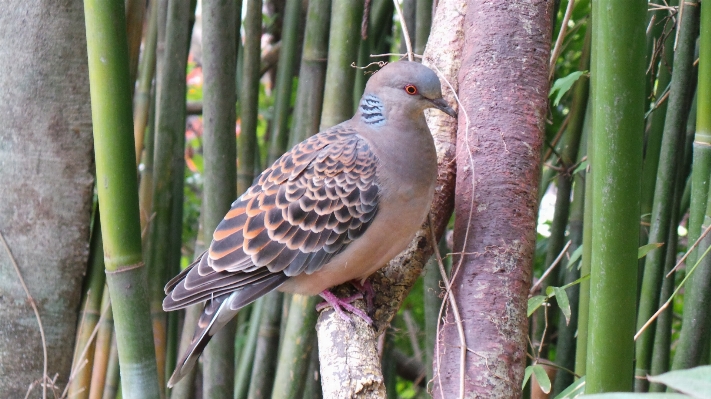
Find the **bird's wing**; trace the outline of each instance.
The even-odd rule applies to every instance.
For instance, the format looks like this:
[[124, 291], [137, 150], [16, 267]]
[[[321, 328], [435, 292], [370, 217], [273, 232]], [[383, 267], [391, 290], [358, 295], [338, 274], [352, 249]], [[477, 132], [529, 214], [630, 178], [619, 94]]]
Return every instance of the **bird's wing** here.
[[166, 310], [177, 309], [237, 290], [249, 291], [248, 286], [268, 281], [272, 284], [282, 284], [288, 277], [317, 271], [351, 242], [363, 234], [377, 213], [380, 189], [376, 177], [376, 169], [379, 161], [367, 142], [354, 130], [339, 126], [311, 137], [292, 149], [261, 174], [257, 182], [233, 203], [230, 210], [214, 232], [210, 248], [194, 264], [166, 284], [166, 298], [163, 305]]

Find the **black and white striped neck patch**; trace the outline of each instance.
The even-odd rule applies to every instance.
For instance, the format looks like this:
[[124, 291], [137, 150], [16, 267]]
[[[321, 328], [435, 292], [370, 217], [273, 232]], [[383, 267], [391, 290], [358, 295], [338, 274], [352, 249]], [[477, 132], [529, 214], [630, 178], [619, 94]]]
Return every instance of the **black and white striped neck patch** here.
[[359, 107], [362, 121], [371, 126], [381, 126], [385, 124], [384, 110], [384, 106], [381, 100], [376, 96], [371, 94], [367, 94], [362, 97]]

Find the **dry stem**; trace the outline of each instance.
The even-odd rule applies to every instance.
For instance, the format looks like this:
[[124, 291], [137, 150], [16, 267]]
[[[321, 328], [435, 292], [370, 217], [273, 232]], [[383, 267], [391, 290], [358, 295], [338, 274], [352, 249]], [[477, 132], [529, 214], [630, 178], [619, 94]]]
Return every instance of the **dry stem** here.
[[42, 376], [43, 399], [47, 399], [47, 392], [45, 380], [51, 381], [48, 376], [48, 358], [46, 340], [42, 322], [38, 309], [34, 300], [30, 293], [21, 273], [16, 261], [10, 250], [1, 231], [0, 233], [0, 238], [9, 257], [30, 304], [33, 310], [38, 323], [42, 342], [43, 354], [43, 378]]
[[575, 1], [573, 0], [569, 0], [564, 17], [561, 24], [561, 28], [558, 36], [553, 50], [551, 54], [549, 69], [549, 81], [552, 79], [555, 71], [555, 64], [558, 56], [561, 50], [561, 45], [566, 33], [567, 25], [572, 13], [574, 7]]

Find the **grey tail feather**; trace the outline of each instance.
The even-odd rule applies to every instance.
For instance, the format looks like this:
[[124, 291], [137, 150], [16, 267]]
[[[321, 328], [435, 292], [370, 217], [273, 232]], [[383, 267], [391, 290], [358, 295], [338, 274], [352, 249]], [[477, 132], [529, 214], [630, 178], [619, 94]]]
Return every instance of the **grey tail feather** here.
[[189, 373], [196, 363], [199, 357], [212, 337], [237, 314], [240, 309], [262, 296], [274, 290], [286, 281], [289, 276], [279, 273], [228, 294], [224, 294], [207, 301], [198, 322], [190, 345], [178, 363], [174, 372], [166, 385], [171, 388]]

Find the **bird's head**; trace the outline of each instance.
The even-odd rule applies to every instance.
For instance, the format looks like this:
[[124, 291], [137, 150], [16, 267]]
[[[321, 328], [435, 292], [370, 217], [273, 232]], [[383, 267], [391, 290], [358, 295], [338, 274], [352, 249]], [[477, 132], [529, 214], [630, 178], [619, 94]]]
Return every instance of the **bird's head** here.
[[377, 96], [387, 104], [398, 104], [405, 112], [420, 112], [428, 108], [436, 108], [455, 118], [456, 113], [443, 98], [440, 81], [436, 74], [429, 68], [417, 62], [400, 61], [386, 65], [371, 77], [366, 85], [364, 99], [369, 94]]

